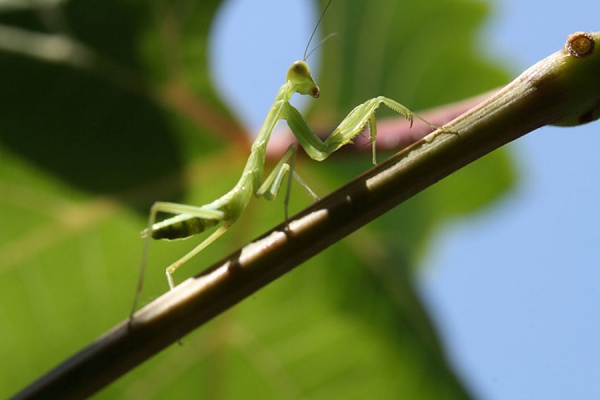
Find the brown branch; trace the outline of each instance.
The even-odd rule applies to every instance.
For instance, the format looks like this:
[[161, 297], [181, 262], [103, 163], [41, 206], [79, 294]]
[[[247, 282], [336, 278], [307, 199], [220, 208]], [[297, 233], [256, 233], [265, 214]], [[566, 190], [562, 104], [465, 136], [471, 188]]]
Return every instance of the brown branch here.
[[[372, 169], [340, 189], [249, 244], [238, 250], [195, 277], [189, 279], [136, 313], [131, 327], [125, 320], [89, 346], [60, 365], [17, 395], [16, 399], [45, 398], [78, 398], [90, 396], [158, 352], [358, 228], [443, 178], [489, 152], [543, 125], [559, 122], [587, 122], [600, 116], [600, 51], [578, 57], [561, 50], [533, 66], [490, 99]], [[594, 40], [600, 39], [600, 32], [593, 35]]]

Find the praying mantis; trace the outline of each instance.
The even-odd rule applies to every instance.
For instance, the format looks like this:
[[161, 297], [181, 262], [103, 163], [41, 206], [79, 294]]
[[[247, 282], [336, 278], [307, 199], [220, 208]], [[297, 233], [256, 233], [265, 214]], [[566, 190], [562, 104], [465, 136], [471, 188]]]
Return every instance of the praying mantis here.
[[[319, 199], [316, 195], [292, 168], [297, 145], [292, 143], [268, 176], [263, 179], [263, 173], [267, 145], [278, 121], [285, 120], [300, 145], [312, 160], [323, 161], [341, 147], [349, 143], [368, 126], [372, 147], [373, 163], [376, 164], [375, 149], [375, 142], [377, 134], [375, 112], [382, 104], [406, 118], [412, 124], [414, 117], [422, 119], [403, 105], [387, 97], [379, 96], [366, 101], [353, 109], [324, 141], [315, 134], [306, 123], [299, 111], [290, 104], [290, 99], [294, 94], [307, 95], [317, 99], [320, 94], [319, 88], [311, 74], [309, 66], [306, 61], [308, 48], [322, 18], [330, 4], [330, 0], [317, 23], [306, 48], [303, 60], [294, 62], [288, 69], [284, 83], [280, 88], [257, 136], [251, 147], [250, 154], [239, 180], [231, 190], [212, 202], [201, 206], [197, 206], [159, 201], [154, 203], [149, 214], [147, 227], [142, 233], [145, 243], [138, 287], [132, 311], [132, 316], [135, 310], [143, 279], [150, 239], [174, 240], [187, 238], [218, 226], [218, 228], [189, 252], [166, 268], [166, 276], [170, 289], [174, 289], [173, 273], [182, 265], [203, 250], [226, 232], [238, 219], [248, 205], [252, 197], [263, 198], [270, 200], [275, 199], [287, 174], [288, 178], [284, 214], [287, 221], [287, 201], [289, 197], [292, 177], [304, 187], [314, 199]], [[159, 222], [155, 222], [158, 213], [166, 213], [174, 216]]]

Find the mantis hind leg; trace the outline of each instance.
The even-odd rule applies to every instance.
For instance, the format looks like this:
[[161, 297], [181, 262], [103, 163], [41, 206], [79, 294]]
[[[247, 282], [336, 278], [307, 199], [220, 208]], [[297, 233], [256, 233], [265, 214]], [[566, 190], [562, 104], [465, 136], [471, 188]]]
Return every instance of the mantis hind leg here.
[[[222, 211], [205, 207], [200, 207], [168, 202], [155, 202], [151, 208], [148, 218], [147, 228], [141, 233], [145, 240], [143, 249], [138, 281], [130, 315], [130, 324], [136, 309], [143, 286], [144, 279], [153, 227], [156, 225], [156, 217], [159, 212], [174, 214], [177, 215], [160, 223], [166, 226], [169, 225], [169, 221], [175, 219], [184, 214], [210, 220], [220, 221], [224, 219], [225, 215]], [[193, 254], [188, 257], [186, 255], [168, 268], [172, 269], [171, 274], [182, 264], [225, 232], [226, 228], [218, 235], [214, 235], [222, 230], [228, 224], [226, 224], [202, 242], [199, 246], [205, 244], [203, 248], [192, 250]], [[171, 289], [174, 287], [172, 278], [167, 271], [167, 278]], [[173, 268], [174, 264], [178, 264]]]
[[171, 290], [175, 287], [172, 275], [181, 265], [188, 261], [213, 242], [226, 232], [233, 223], [226, 223], [220, 227], [208, 237], [193, 249], [175, 262], [168, 267], [165, 270], [168, 283]]

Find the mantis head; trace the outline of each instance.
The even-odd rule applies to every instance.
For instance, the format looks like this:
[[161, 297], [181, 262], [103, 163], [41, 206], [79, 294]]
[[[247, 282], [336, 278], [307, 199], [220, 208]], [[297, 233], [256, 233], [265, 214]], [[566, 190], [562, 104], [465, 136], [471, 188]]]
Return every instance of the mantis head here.
[[310, 69], [307, 63], [303, 61], [295, 61], [288, 70], [286, 77], [286, 81], [290, 83], [293, 91], [303, 95], [309, 95], [314, 98], [318, 98], [320, 94], [319, 88], [310, 74]]

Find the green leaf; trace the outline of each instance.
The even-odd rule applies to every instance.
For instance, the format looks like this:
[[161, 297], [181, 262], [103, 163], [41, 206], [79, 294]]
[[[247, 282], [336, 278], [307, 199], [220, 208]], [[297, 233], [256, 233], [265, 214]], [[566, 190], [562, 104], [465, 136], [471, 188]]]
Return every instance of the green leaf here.
[[[7, 32], [0, 29], [0, 209], [0, 323], [2, 327], [0, 396], [10, 396], [128, 316], [135, 288], [142, 245], [139, 237], [150, 204], [157, 199], [203, 204], [221, 195], [235, 183], [247, 156], [247, 136], [218, 97], [208, 74], [207, 44], [213, 16], [221, 2], [72, 0], [60, 8], [2, 10], [0, 27], [18, 29], [22, 43], [40, 43], [56, 34], [84, 51], [49, 62], [35, 45], [30, 52], [11, 50], [2, 44]], [[450, 217], [476, 212], [505, 192], [514, 180], [507, 154], [495, 152], [435, 186], [324, 253], [184, 339], [184, 347], [173, 346], [101, 392], [100, 397], [173, 398], [195, 395], [210, 398], [409, 398], [414, 399], [467, 398], [469, 392], [448, 363], [437, 333], [413, 285], [414, 272], [435, 228]], [[482, 3], [469, 1], [335, 1], [324, 19], [324, 32], [339, 32], [339, 38], [324, 44], [319, 83], [323, 95], [310, 114], [312, 123], [333, 126], [358, 103], [377, 95], [387, 95], [416, 110], [480, 93], [508, 80], [478, 49], [477, 33], [487, 9]], [[282, 202], [253, 201], [239, 222], [220, 240], [175, 274], [176, 281], [193, 274], [195, 265], [207, 265], [284, 219]], [[370, 155], [338, 155], [319, 164], [302, 159], [297, 163], [303, 177], [322, 195], [331, 191], [369, 167]], [[153, 244], [142, 300], [148, 302], [167, 290], [163, 269], [193, 246], [196, 240]], [[292, 212], [306, 206], [310, 200], [294, 187]]]

